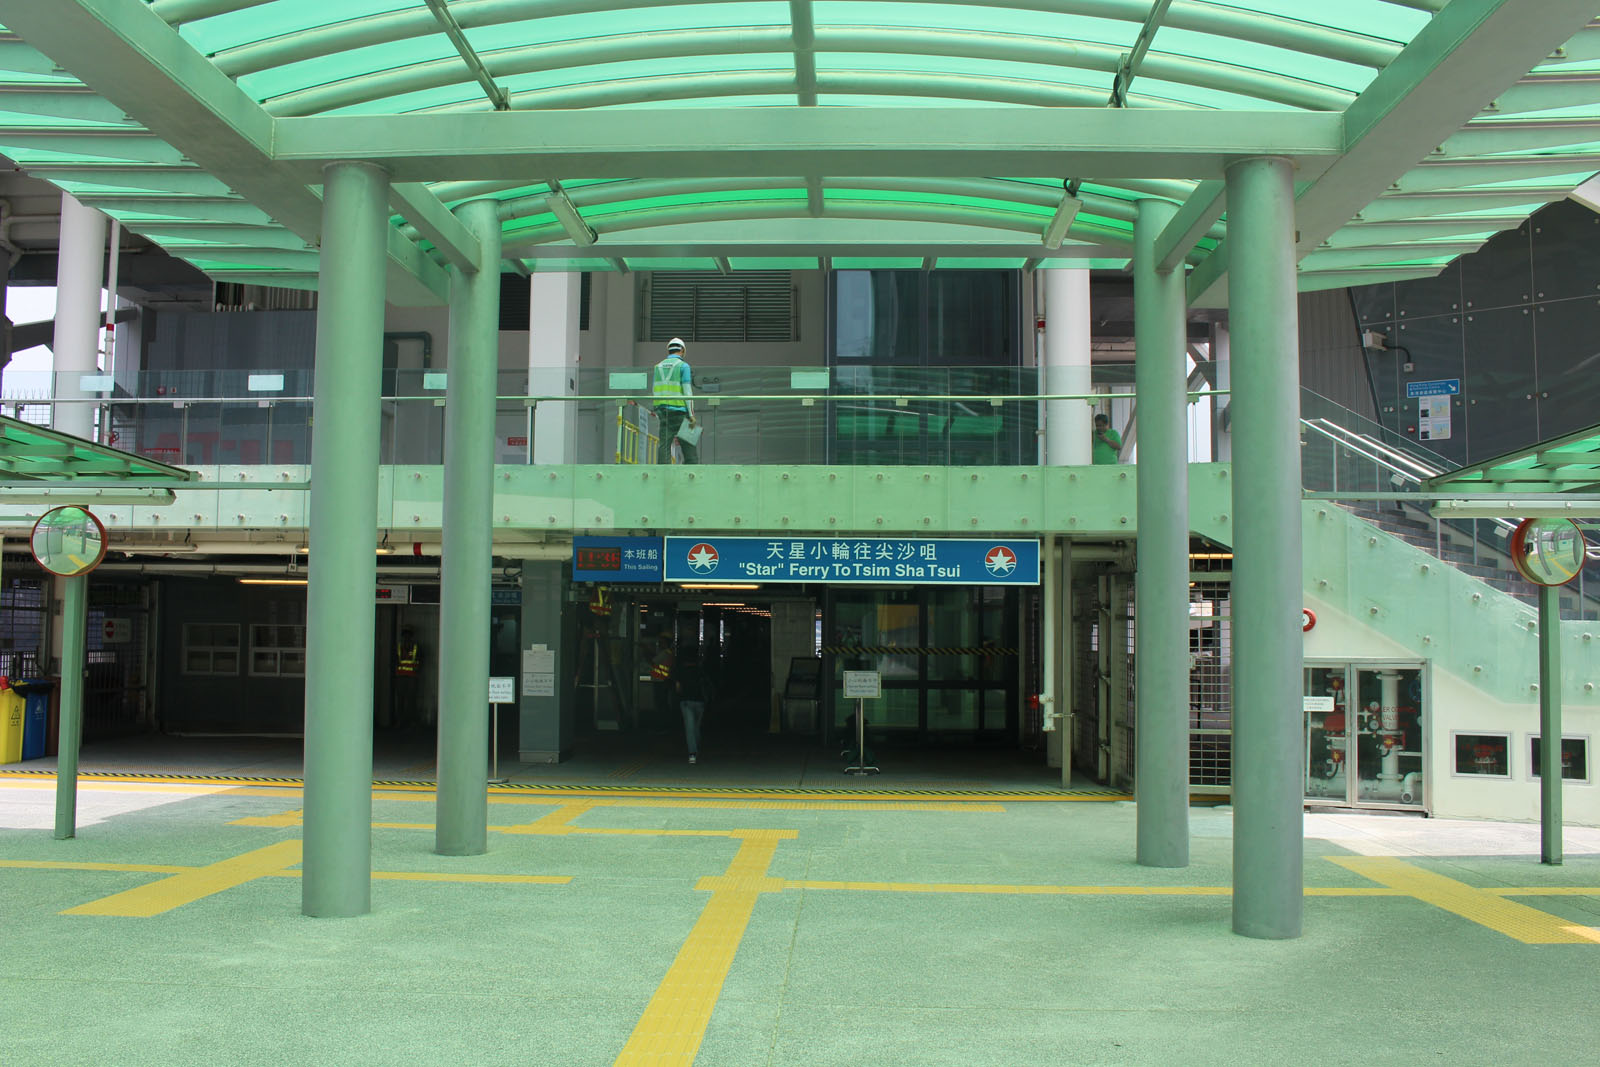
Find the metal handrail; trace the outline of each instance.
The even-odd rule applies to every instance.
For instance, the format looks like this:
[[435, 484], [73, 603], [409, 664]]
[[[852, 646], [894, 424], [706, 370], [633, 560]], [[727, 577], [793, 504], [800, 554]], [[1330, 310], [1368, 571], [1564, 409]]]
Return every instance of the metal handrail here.
[[1394, 448], [1366, 434], [1358, 433], [1328, 419], [1320, 417], [1315, 419], [1302, 421], [1330, 438], [1339, 439], [1353, 447], [1357, 441], [1364, 447], [1385, 457], [1390, 464], [1406, 467], [1422, 478], [1431, 478], [1443, 472], [1442, 468], [1436, 468], [1421, 462], [1409, 454]]
[[[1335, 444], [1357, 454], [1406, 481], [1419, 485], [1427, 475], [1420, 476], [1373, 452], [1369, 452], [1345, 437], [1332, 432], [1320, 423], [1327, 423], [1324, 419], [1311, 420], [1301, 419], [1302, 426], [1315, 432], [1331, 441]], [[1327, 424], [1339, 429], [1344, 429], [1334, 424]]]

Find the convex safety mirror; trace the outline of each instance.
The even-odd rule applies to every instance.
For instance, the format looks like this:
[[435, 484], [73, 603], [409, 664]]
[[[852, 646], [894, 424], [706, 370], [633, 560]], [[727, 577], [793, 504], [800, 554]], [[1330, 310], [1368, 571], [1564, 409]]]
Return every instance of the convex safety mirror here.
[[42, 568], [64, 578], [87, 574], [100, 564], [106, 552], [106, 531], [99, 519], [84, 507], [73, 505], [56, 508], [43, 515], [36, 524], [31, 535], [31, 553]]

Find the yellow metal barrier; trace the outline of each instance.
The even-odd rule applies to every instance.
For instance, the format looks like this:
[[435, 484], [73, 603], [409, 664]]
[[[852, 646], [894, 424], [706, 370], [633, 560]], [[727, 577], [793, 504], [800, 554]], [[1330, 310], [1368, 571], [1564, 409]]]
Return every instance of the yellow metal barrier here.
[[631, 399], [619, 406], [616, 418], [617, 432], [615, 456], [618, 464], [638, 464], [642, 462], [653, 462], [659, 436], [649, 431], [650, 413]]

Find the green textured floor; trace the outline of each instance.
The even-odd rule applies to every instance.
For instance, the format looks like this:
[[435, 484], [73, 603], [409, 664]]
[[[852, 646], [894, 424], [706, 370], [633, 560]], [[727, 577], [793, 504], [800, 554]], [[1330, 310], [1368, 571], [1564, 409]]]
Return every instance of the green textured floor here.
[[[489, 854], [449, 859], [432, 855], [432, 796], [378, 793], [374, 821], [422, 828], [376, 827], [372, 863], [377, 871], [570, 876], [563, 885], [377, 879], [371, 916], [341, 920], [301, 918], [298, 877], [264, 876], [144, 918], [60, 913], [182, 872], [63, 869], [36, 864], [207, 866], [298, 836], [299, 791], [85, 783], [77, 840], [52, 840], [53, 782], [0, 778], [0, 903], [7, 935], [0, 967], [0, 1064], [608, 1064], [616, 1062], [759, 1065], [1595, 1063], [1600, 1019], [1593, 1006], [1600, 960], [1600, 846], [1593, 831], [1573, 831], [1565, 867], [1537, 864], [1537, 829], [1373, 816], [1308, 816], [1307, 886], [1376, 889], [1377, 883], [1324, 858], [1359, 851], [1397, 855], [1408, 870], [1445, 875], [1472, 899], [1521, 902], [1550, 917], [1548, 928], [1579, 931], [1579, 944], [1530, 944], [1411, 895], [1308, 896], [1302, 939], [1268, 943], [1231, 935], [1226, 894], [1018, 893], [1014, 887], [1224, 887], [1229, 883], [1231, 818], [1226, 809], [1192, 811], [1193, 865], [1185, 871], [1142, 869], [1131, 861], [1135, 811], [1130, 803], [988, 803], [699, 801], [672, 797], [512, 797], [491, 805]], [[717, 949], [689, 935], [713, 900], [754, 894], [748, 917], [725, 928], [738, 948], [724, 976], [714, 967], [671, 972], [674, 960]], [[771, 842], [765, 876], [700, 884], [761, 841]], [[1470, 889], [1589, 887], [1585, 895], [1492, 895]], [[708, 996], [709, 1018], [669, 993]], [[666, 1030], [654, 1055], [636, 1028]]]

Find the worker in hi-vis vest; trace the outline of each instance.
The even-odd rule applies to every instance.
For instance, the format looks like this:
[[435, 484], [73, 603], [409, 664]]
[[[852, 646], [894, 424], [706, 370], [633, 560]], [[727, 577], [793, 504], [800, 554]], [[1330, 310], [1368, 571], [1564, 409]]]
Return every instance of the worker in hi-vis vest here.
[[660, 421], [656, 463], [670, 464], [672, 441], [678, 439], [685, 465], [698, 463], [698, 444], [699, 433], [692, 406], [692, 370], [684, 359], [685, 345], [682, 339], [674, 337], [667, 343], [667, 357], [654, 366], [652, 378], [654, 409]]

